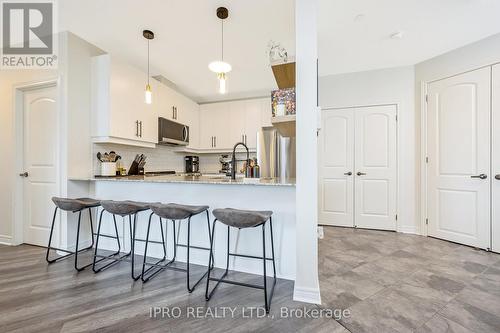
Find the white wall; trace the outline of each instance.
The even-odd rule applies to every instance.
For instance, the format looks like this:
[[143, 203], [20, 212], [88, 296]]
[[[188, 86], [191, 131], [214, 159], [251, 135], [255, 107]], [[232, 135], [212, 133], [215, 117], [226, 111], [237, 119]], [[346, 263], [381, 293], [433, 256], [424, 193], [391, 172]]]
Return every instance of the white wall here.
[[[418, 156], [416, 168], [417, 172], [417, 191], [420, 193], [422, 177], [422, 152], [425, 152], [425, 147], [422, 146], [422, 125], [421, 121], [422, 111], [422, 103], [425, 92], [421, 89], [428, 82], [452, 76], [458, 74], [494, 64], [500, 62], [500, 33], [492, 36], [420, 63], [415, 66], [415, 101], [417, 144], [416, 155]], [[417, 212], [420, 225], [425, 217], [421, 214], [420, 207]], [[418, 196], [418, 207], [423, 206], [422, 197]]]
[[416, 216], [418, 192], [416, 190], [417, 180], [415, 171], [416, 161], [416, 146], [415, 124], [417, 120], [414, 109], [414, 68], [411, 66], [354, 73], [325, 76], [319, 78], [319, 94], [320, 104], [322, 108], [332, 107], [336, 108], [358, 106], [364, 106], [382, 104], [398, 104], [399, 119], [398, 117], [399, 128], [398, 159], [399, 173], [398, 192], [398, 232], [418, 233], [419, 229]]
[[294, 300], [312, 303], [321, 303], [318, 275], [317, 220], [318, 213], [317, 208], [317, 162], [317, 83], [316, 73], [317, 65], [317, 16], [318, 0], [295, 0], [296, 28], [296, 102], [297, 106], [296, 127], [297, 162], [296, 205], [296, 265], [297, 269], [294, 290]]

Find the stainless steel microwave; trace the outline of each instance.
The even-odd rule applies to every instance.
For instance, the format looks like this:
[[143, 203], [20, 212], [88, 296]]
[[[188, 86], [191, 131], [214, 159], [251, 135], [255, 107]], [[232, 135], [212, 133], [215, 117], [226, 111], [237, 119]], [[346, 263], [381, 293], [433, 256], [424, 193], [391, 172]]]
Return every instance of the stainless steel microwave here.
[[159, 117], [158, 120], [158, 143], [168, 145], [189, 145], [189, 126], [185, 125], [169, 120], [165, 118]]

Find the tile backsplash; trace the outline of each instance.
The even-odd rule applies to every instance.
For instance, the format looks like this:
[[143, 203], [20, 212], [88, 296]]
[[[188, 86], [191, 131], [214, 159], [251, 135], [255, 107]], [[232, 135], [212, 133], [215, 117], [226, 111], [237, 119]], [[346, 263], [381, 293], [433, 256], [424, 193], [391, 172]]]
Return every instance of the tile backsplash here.
[[[145, 168], [145, 172], [172, 170], [178, 172], [185, 172], [184, 160], [184, 156], [191, 155], [188, 153], [175, 152], [173, 147], [159, 145], [155, 148], [146, 148], [123, 145], [115, 144], [93, 144], [93, 157], [99, 152], [103, 153], [106, 152], [114, 151], [121, 156], [123, 165], [128, 171], [131, 164], [137, 154], [143, 154], [147, 156]], [[219, 160], [221, 153], [215, 154], [192, 154], [200, 157], [200, 171], [203, 173], [217, 173], [221, 167]], [[100, 175], [100, 162], [95, 157], [93, 165], [93, 175]], [[244, 154], [237, 153], [238, 159], [244, 158]], [[251, 154], [252, 158], [256, 154]]]

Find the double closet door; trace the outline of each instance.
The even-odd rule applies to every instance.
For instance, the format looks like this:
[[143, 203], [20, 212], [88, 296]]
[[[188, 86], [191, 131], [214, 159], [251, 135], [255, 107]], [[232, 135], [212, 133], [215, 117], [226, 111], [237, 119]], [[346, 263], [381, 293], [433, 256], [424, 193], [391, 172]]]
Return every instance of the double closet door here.
[[396, 119], [397, 109], [396, 105], [385, 105], [354, 108], [323, 110], [322, 121], [322, 129], [319, 141], [319, 224], [387, 230], [396, 230], [397, 172], [397, 146]]
[[500, 65], [480, 69], [430, 83], [428, 87], [427, 122], [427, 206], [428, 235], [484, 249], [500, 250], [500, 70]]

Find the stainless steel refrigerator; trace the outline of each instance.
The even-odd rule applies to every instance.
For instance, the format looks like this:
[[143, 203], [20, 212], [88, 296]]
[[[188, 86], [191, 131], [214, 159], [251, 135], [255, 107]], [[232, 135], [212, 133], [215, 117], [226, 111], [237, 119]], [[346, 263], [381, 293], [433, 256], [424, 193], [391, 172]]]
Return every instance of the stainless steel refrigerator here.
[[260, 172], [261, 178], [277, 178], [288, 179], [296, 177], [296, 137], [282, 137], [275, 128], [269, 127], [261, 129], [257, 135], [257, 157], [260, 168]]

